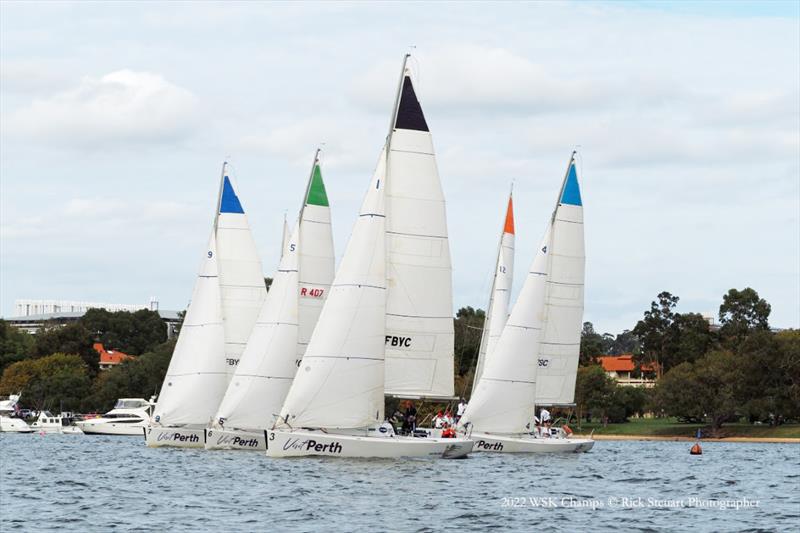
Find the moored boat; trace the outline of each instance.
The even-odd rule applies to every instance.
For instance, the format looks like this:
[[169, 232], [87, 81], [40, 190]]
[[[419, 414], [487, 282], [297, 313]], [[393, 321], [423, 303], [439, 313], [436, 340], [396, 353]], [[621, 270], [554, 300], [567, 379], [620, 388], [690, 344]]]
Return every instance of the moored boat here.
[[0, 401], [0, 432], [15, 433], [30, 433], [34, 431], [23, 419], [14, 415], [18, 414], [18, 405], [21, 395], [20, 393], [15, 395], [10, 395], [5, 399]]
[[86, 434], [141, 436], [149, 421], [153, 402], [140, 398], [120, 398], [116, 403], [113, 409], [99, 417], [85, 419], [74, 423]]

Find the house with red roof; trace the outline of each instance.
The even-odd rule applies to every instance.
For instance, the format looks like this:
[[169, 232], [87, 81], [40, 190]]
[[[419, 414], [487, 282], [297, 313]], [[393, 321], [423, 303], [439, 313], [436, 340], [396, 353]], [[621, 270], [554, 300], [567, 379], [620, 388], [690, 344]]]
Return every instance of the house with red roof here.
[[608, 376], [614, 379], [618, 384], [623, 386], [644, 387], [649, 388], [655, 386], [656, 376], [656, 368], [655, 364], [642, 364], [637, 367], [632, 354], [625, 354], [617, 356], [599, 356], [597, 359]]
[[99, 355], [99, 368], [102, 370], [107, 370], [129, 359], [134, 359], [135, 357], [116, 350], [106, 350], [102, 343], [97, 342], [92, 346]]

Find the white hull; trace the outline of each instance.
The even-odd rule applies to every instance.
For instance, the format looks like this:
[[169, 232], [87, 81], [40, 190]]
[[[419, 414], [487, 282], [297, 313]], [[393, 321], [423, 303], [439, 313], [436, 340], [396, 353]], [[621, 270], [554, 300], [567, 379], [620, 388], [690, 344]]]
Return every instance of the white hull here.
[[89, 421], [76, 422], [76, 426], [80, 428], [85, 434], [111, 435], [141, 436], [146, 425], [133, 423], [122, 423], [107, 421], [96, 421], [91, 420]]
[[305, 430], [293, 431], [267, 430], [267, 456], [272, 457], [287, 457], [320, 456], [358, 458], [438, 457], [445, 458], [457, 458], [466, 457], [473, 447], [474, 441], [460, 438], [446, 439], [404, 437], [374, 437], [334, 434]]
[[556, 438], [538, 438], [527, 435], [501, 435], [473, 432], [470, 437], [475, 443], [474, 450], [484, 452], [509, 453], [577, 453], [588, 452], [593, 446], [595, 441], [588, 439]]
[[142, 429], [148, 447], [168, 447], [191, 448], [203, 448], [204, 444], [205, 428], [196, 429], [153, 426], [148, 426]]
[[263, 430], [257, 432], [233, 430], [222, 430], [211, 428], [207, 428], [205, 434], [205, 449], [210, 450], [233, 450], [256, 451], [267, 451], [265, 434]]
[[31, 433], [35, 430], [29, 426], [24, 420], [17, 418], [13, 418], [0, 416], [0, 432], [19, 433]]

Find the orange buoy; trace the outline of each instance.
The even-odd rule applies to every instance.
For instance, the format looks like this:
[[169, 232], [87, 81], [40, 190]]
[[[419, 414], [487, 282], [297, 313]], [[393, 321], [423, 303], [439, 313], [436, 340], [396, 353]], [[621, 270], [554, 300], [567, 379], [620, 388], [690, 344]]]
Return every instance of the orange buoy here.
[[690, 454], [693, 455], [702, 455], [702, 449], [699, 443], [695, 443], [691, 448], [690, 450]]

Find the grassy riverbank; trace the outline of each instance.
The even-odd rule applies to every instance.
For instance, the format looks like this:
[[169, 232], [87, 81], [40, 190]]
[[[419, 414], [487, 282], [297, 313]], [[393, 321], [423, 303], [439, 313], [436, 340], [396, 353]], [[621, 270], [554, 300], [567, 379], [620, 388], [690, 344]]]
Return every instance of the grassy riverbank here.
[[[704, 437], [711, 437], [710, 427], [704, 424], [690, 424], [680, 423], [673, 418], [631, 419], [628, 423], [609, 424], [604, 427], [602, 423], [597, 422], [581, 424], [580, 428], [572, 426], [576, 433], [588, 434], [594, 431], [595, 435], [642, 437], [674, 437], [693, 438], [696, 434], [698, 428], [702, 429]], [[738, 423], [724, 424], [713, 438], [730, 438], [734, 437], [776, 439], [791, 438], [800, 439], [800, 424], [786, 424], [776, 427]]]

